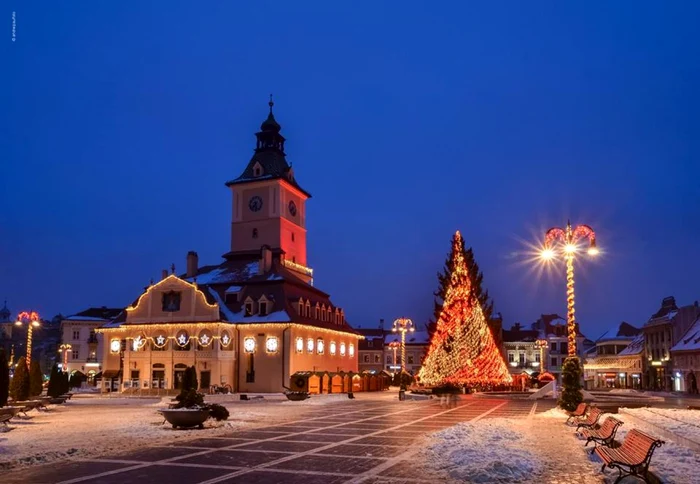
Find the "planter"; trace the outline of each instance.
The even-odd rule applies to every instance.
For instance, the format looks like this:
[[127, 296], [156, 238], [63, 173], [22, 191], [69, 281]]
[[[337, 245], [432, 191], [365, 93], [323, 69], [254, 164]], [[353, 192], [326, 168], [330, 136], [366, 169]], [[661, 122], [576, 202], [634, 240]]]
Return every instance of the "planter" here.
[[209, 417], [209, 410], [193, 409], [184, 409], [176, 409], [160, 410], [159, 412], [164, 416], [165, 420], [171, 424], [173, 428], [187, 428], [196, 427], [203, 428], [203, 424]]
[[285, 394], [289, 401], [302, 401], [307, 399], [310, 398], [309, 394], [306, 392], [286, 392]]

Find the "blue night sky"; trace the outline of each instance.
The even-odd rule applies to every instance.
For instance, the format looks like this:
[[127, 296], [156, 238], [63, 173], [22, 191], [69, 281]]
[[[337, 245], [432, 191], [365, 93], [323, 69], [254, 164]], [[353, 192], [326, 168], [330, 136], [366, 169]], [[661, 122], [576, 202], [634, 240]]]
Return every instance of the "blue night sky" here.
[[[527, 260], [527, 243], [535, 243], [554, 224], [587, 223], [595, 229], [604, 255], [596, 261], [582, 260], [577, 273], [577, 315], [584, 333], [592, 339], [622, 319], [640, 326], [669, 294], [683, 305], [700, 298], [700, 93], [700, 8], [697, 2], [587, 2], [501, 3], [488, 7], [458, 3], [440, 8], [433, 2], [274, 2], [216, 2], [139, 2], [127, 7], [115, 2], [12, 2], [3, 7], [0, 143], [2, 158], [0, 202], [0, 293], [13, 311], [34, 308], [48, 316], [73, 313], [89, 306], [125, 306], [171, 262], [184, 271], [186, 251], [197, 250], [202, 264], [216, 264], [229, 248], [231, 196], [223, 182], [239, 175], [252, 155], [255, 131], [266, 116], [268, 93], [275, 93], [275, 109], [299, 183], [314, 195], [308, 204], [309, 256], [317, 287], [329, 292], [354, 325], [369, 326], [404, 315], [424, 323], [432, 311], [432, 293], [453, 232], [459, 228], [474, 251], [505, 324], [533, 322], [542, 313], [566, 313], [563, 271], [540, 275]], [[16, 10], [16, 42], [11, 42], [11, 10]]]

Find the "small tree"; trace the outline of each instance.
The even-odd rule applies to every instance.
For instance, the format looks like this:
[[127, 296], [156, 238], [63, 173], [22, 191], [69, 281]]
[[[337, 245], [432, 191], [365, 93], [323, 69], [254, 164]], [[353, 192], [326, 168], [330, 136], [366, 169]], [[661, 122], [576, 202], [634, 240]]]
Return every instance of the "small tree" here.
[[16, 366], [14, 375], [10, 384], [9, 392], [14, 401], [23, 401], [28, 399], [30, 391], [30, 380], [25, 357], [20, 357]]
[[63, 394], [62, 390], [63, 384], [63, 377], [56, 363], [52, 367], [49, 381], [47, 391], [47, 395], [51, 397], [57, 397]]
[[10, 380], [9, 375], [9, 371], [8, 362], [5, 353], [4, 349], [0, 348], [0, 407], [6, 406], [8, 401]]
[[61, 390], [60, 395], [68, 393], [70, 388], [69, 379], [69, 373], [67, 372], [61, 372], [61, 378], [60, 383], [61, 381], [60, 390]]
[[583, 396], [581, 390], [581, 378], [582, 374], [578, 357], [569, 357], [564, 362], [562, 366], [562, 392], [558, 403], [560, 407], [565, 410], [572, 411], [583, 401]]
[[32, 397], [41, 395], [43, 388], [43, 375], [41, 371], [39, 361], [35, 359], [31, 361], [29, 377], [30, 385], [30, 391], [29, 396]]

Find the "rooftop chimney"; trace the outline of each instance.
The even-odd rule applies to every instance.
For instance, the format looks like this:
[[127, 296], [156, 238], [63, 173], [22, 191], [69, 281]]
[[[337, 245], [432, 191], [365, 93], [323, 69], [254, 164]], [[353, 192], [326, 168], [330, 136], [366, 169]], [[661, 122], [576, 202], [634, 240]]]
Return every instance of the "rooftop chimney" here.
[[188, 251], [186, 259], [186, 275], [189, 279], [195, 277], [198, 271], [198, 256], [197, 252], [193, 251]]
[[168, 273], [167, 269], [163, 269], [162, 271], [162, 275], [161, 280], [163, 280], [167, 278], [168, 277]]
[[258, 274], [265, 274], [269, 272], [272, 268], [272, 252], [269, 246], [265, 245], [261, 247], [261, 258], [259, 262], [258, 270]]

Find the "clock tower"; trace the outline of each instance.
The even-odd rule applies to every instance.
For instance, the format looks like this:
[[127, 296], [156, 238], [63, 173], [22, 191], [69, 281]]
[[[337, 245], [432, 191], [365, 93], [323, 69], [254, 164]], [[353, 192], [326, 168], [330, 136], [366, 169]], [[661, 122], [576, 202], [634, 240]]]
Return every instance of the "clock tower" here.
[[226, 183], [232, 193], [231, 252], [236, 253], [258, 251], [264, 246], [269, 246], [273, 251], [280, 250], [284, 252], [286, 261], [303, 266], [307, 265], [306, 245], [305, 202], [311, 195], [300, 186], [295, 179], [292, 167], [288, 164], [284, 150], [285, 138], [280, 134], [281, 126], [276, 122], [272, 109], [274, 104], [270, 98], [268, 116], [256, 134], [257, 143], [252, 157], [242, 174], [237, 178]]

